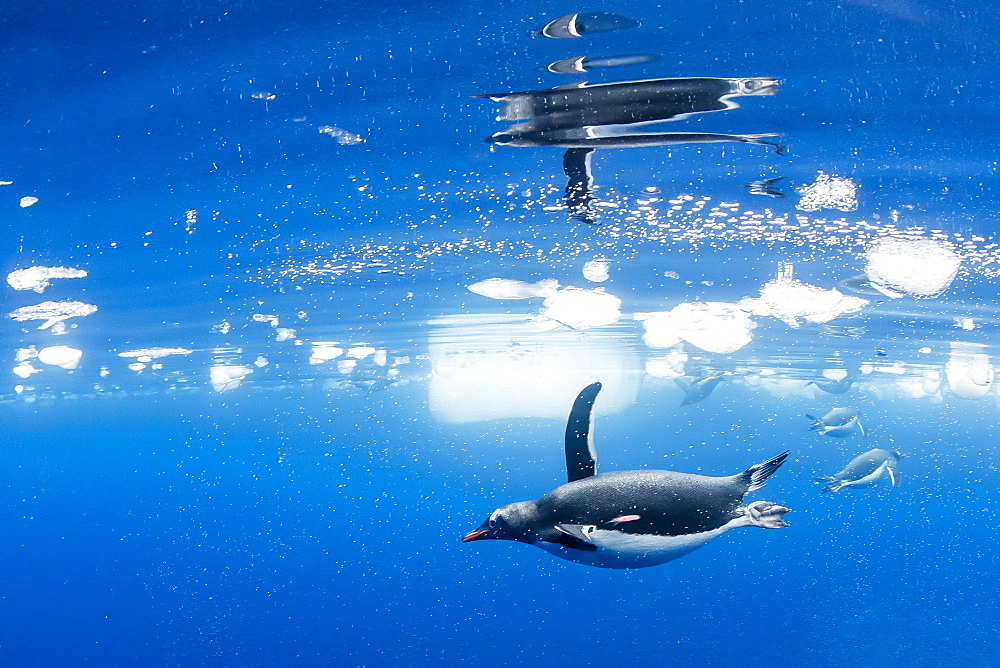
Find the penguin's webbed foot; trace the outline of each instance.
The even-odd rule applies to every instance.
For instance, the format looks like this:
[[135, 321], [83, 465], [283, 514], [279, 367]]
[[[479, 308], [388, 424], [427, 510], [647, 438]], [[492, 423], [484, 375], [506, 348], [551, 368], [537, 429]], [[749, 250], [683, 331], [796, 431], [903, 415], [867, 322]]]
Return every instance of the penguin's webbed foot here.
[[746, 507], [747, 518], [750, 525], [769, 529], [783, 528], [789, 526], [789, 523], [780, 518], [786, 513], [791, 512], [789, 508], [783, 507], [771, 502], [763, 501], [757, 501], [750, 504]]

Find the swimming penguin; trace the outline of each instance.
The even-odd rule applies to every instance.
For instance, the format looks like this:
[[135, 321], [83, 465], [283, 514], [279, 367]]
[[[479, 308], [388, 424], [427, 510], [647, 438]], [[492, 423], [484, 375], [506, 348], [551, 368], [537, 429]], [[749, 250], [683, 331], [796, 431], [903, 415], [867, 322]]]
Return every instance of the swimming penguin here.
[[647, 567], [669, 562], [695, 550], [730, 529], [745, 526], [779, 529], [789, 525], [781, 518], [789, 509], [767, 501], [758, 501], [742, 506], [745, 494], [760, 488], [788, 457], [787, 451], [733, 476], [714, 477], [659, 470], [634, 470], [596, 474], [596, 456], [592, 440], [592, 408], [602, 384], [596, 382], [580, 391], [570, 412], [565, 439], [568, 482], [536, 500], [513, 503], [497, 508], [481, 526], [463, 536], [463, 542], [487, 539], [511, 540], [535, 545], [558, 557], [592, 566], [617, 569]]
[[719, 373], [688, 381], [680, 378], [675, 379], [675, 383], [686, 393], [680, 405], [687, 405], [699, 402], [707, 398], [715, 389], [721, 380], [727, 377], [729, 373]]
[[898, 487], [900, 483], [900, 475], [898, 469], [898, 459], [904, 456], [899, 451], [876, 448], [860, 455], [851, 460], [840, 472], [832, 476], [818, 477], [819, 481], [829, 483], [820, 492], [835, 492], [848, 487], [868, 487], [886, 474], [889, 478], [893, 487]]
[[865, 430], [860, 422], [857, 410], [850, 408], [835, 408], [820, 418], [807, 414], [806, 417], [815, 423], [809, 428], [823, 435], [840, 438], [846, 437], [856, 432], [860, 432], [862, 436], [866, 436]]

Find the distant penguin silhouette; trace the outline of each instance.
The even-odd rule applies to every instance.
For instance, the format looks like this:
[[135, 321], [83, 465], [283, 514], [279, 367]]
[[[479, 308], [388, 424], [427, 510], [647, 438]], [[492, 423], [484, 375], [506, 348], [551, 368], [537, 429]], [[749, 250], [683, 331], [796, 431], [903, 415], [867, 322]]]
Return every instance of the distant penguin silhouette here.
[[819, 481], [828, 483], [820, 492], [836, 492], [842, 489], [854, 487], [858, 488], [867, 487], [875, 483], [878, 479], [887, 475], [893, 487], [898, 487], [900, 483], [900, 475], [898, 469], [898, 459], [904, 456], [897, 451], [877, 448], [857, 456], [835, 475], [820, 477]]
[[688, 381], [680, 378], [675, 379], [675, 383], [681, 387], [685, 393], [681, 405], [687, 405], [699, 402], [707, 398], [716, 388], [719, 383], [729, 374], [725, 373], [720, 373]]
[[596, 382], [582, 390], [573, 405], [567, 425], [565, 441], [568, 481], [537, 500], [513, 503], [497, 508], [481, 526], [463, 536], [463, 542], [487, 539], [510, 540], [532, 544], [564, 559], [597, 567], [623, 569], [652, 566], [671, 561], [695, 550], [730, 529], [745, 526], [780, 529], [788, 525], [781, 517], [790, 509], [763, 500], [742, 506], [744, 495], [760, 488], [788, 457], [788, 451], [732, 476], [714, 477], [659, 470], [636, 470], [596, 474], [596, 455], [592, 442], [592, 408], [602, 384]]
[[816, 431], [820, 434], [838, 438], [844, 438], [857, 432], [866, 437], [864, 428], [860, 421], [857, 411], [852, 408], [834, 408], [820, 418], [807, 414], [807, 418], [814, 422], [810, 429]]

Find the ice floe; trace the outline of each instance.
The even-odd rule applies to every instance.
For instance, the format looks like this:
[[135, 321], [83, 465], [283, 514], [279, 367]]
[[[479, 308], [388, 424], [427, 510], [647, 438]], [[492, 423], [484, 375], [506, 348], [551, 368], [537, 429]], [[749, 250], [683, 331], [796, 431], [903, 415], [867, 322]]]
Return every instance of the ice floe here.
[[344, 353], [343, 349], [332, 343], [317, 342], [313, 344], [309, 360], [309, 364], [314, 365], [322, 364], [338, 357]]
[[210, 368], [210, 381], [214, 390], [221, 393], [237, 388], [246, 377], [254, 370], [248, 366], [238, 365], [215, 365]]
[[69, 278], [81, 278], [87, 276], [87, 272], [76, 268], [35, 266], [29, 268], [14, 270], [7, 275], [7, 283], [16, 290], [33, 290], [41, 294], [49, 286], [52, 279]]
[[26, 208], [32, 206], [40, 200], [36, 197], [32, 196], [25, 196], [20, 199], [19, 206], [22, 208]]
[[977, 344], [958, 342], [953, 342], [946, 367], [945, 372], [949, 387], [956, 396], [966, 399], [978, 399], [986, 395], [990, 390], [994, 380], [994, 369], [991, 363], [990, 356], [984, 353], [985, 346]]
[[754, 315], [776, 317], [792, 327], [800, 327], [799, 318], [814, 323], [825, 323], [845, 313], [856, 313], [868, 304], [868, 300], [853, 296], [846, 295], [835, 289], [825, 289], [790, 278], [777, 278], [765, 284], [760, 291], [760, 298], [746, 297], [738, 303], [740, 308]]
[[736, 304], [721, 302], [694, 302], [680, 304], [667, 312], [635, 313], [634, 318], [643, 322], [645, 329], [643, 340], [650, 347], [660, 348], [675, 345], [682, 340], [708, 352], [723, 354], [733, 353], [750, 343], [752, 339], [752, 329], [756, 326], [747, 313]]
[[77, 368], [82, 358], [82, 351], [71, 347], [59, 345], [42, 348], [38, 353], [37, 359], [42, 363], [71, 370]]
[[795, 208], [805, 211], [817, 211], [821, 209], [835, 209], [843, 211], [853, 211], [858, 208], [856, 184], [848, 178], [844, 178], [819, 172], [815, 181], [811, 184], [801, 186], [797, 190], [801, 197]]
[[525, 299], [535, 297], [545, 297], [554, 293], [560, 287], [556, 279], [546, 279], [533, 283], [513, 279], [491, 278], [468, 285], [470, 291], [477, 294], [495, 299]]
[[864, 272], [873, 286], [888, 296], [897, 297], [908, 295], [920, 298], [936, 297], [947, 289], [957, 274], [962, 262], [961, 257], [950, 243], [928, 239], [904, 239], [888, 237], [877, 240], [864, 255], [866, 262]]
[[540, 315], [575, 329], [585, 329], [612, 324], [621, 317], [621, 299], [606, 292], [601, 287], [590, 290], [572, 287], [565, 287], [546, 297]]
[[592, 282], [606, 282], [609, 278], [610, 261], [601, 257], [597, 257], [584, 264], [582, 272], [585, 279]]
[[16, 321], [22, 322], [32, 320], [42, 320], [45, 321], [37, 329], [47, 329], [60, 322], [73, 317], [81, 317], [89, 315], [97, 311], [97, 306], [77, 301], [65, 300], [61, 301], [47, 301], [34, 305], [18, 308], [7, 315]]

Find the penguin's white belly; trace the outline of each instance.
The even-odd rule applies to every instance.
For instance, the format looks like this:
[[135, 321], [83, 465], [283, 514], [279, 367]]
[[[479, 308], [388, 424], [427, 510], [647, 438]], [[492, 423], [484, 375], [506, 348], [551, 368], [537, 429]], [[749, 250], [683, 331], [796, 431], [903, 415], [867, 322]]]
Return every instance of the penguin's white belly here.
[[675, 536], [646, 535], [625, 533], [620, 531], [595, 529], [589, 532], [588, 540], [598, 549], [592, 551], [570, 548], [557, 543], [539, 542], [535, 545], [558, 557], [590, 566], [615, 569], [638, 568], [659, 565], [682, 557], [701, 547], [731, 528], [746, 524], [738, 518], [715, 530]]

